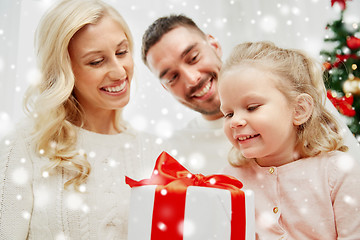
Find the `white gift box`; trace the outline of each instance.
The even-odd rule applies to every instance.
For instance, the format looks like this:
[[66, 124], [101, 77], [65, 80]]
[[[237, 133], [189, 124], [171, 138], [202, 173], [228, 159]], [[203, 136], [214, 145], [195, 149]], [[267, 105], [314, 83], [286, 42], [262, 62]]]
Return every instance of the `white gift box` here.
[[[229, 190], [217, 188], [193, 186], [189, 186], [186, 191], [185, 214], [183, 225], [183, 240], [210, 240], [214, 239], [225, 240], [230, 240], [231, 232], [231, 194]], [[151, 240], [152, 220], [156, 185], [148, 185], [146, 186], [132, 187], [131, 192], [130, 213], [128, 227], [128, 240]], [[242, 190], [245, 194], [246, 230], [246, 238], [241, 240], [255, 240], [255, 226], [254, 193], [250, 190]], [[164, 226], [157, 226], [161, 228], [166, 228], [166, 222]]]

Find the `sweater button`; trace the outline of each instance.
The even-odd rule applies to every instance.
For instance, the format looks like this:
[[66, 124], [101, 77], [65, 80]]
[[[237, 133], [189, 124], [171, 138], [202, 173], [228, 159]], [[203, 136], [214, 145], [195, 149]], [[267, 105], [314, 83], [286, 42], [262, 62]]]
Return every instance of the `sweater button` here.
[[274, 206], [273, 211], [275, 214], [278, 213], [278, 207], [275, 207]]
[[274, 169], [272, 166], [271, 168], [268, 169], [270, 170], [268, 170], [270, 174], [273, 174], [275, 170]]

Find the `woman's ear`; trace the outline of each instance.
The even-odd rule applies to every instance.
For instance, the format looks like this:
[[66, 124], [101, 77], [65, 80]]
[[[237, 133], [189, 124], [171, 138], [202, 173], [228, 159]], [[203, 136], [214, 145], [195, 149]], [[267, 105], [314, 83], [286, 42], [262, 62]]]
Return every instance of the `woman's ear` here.
[[222, 56], [222, 50], [220, 44], [212, 35], [208, 34], [207, 33], [206, 38], [208, 42], [214, 49], [219, 58], [223, 57]]
[[298, 126], [306, 122], [311, 116], [313, 112], [314, 104], [313, 98], [308, 94], [304, 93], [297, 96], [295, 102], [294, 114], [293, 123], [294, 125]]

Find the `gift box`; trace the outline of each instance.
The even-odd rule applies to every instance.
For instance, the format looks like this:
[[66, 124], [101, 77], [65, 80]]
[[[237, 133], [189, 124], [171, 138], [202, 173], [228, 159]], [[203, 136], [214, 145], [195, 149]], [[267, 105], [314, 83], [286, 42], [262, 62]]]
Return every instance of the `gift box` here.
[[151, 178], [138, 181], [126, 177], [127, 184], [132, 187], [128, 228], [128, 240], [200, 240], [204, 239], [239, 240], [250, 240], [255, 239], [255, 224], [254, 195], [252, 191], [242, 189], [242, 183], [234, 177], [219, 174], [206, 176], [199, 174], [192, 174], [164, 151], [158, 158]]

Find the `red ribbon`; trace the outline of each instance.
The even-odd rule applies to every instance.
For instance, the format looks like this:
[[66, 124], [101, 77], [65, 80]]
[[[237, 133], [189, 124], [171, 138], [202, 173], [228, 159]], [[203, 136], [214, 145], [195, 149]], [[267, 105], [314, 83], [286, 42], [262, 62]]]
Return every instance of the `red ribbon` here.
[[205, 176], [201, 174], [192, 174], [167, 153], [163, 151], [158, 158], [153, 172], [150, 179], [144, 179], [140, 181], [136, 181], [126, 177], [126, 183], [131, 187], [135, 187], [147, 185], [158, 185], [155, 192], [155, 196], [152, 223], [151, 239], [160, 239], [183, 240], [183, 224], [185, 211], [186, 191], [188, 186], [198, 186], [225, 189], [231, 192], [232, 207], [231, 222], [231, 240], [245, 239], [246, 224], [245, 207], [245, 197], [244, 192], [240, 190], [243, 185], [240, 181], [233, 177], [225, 175], [213, 175]]

